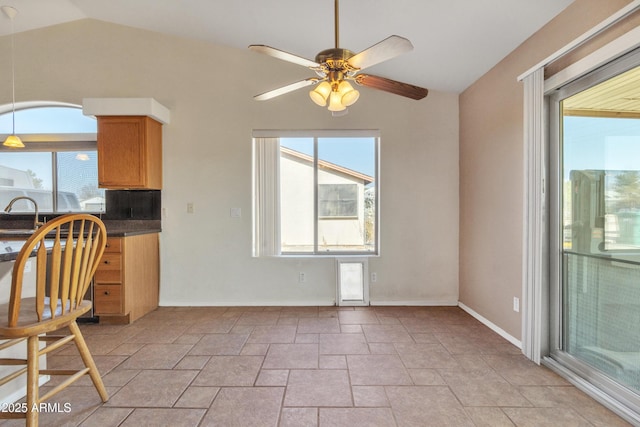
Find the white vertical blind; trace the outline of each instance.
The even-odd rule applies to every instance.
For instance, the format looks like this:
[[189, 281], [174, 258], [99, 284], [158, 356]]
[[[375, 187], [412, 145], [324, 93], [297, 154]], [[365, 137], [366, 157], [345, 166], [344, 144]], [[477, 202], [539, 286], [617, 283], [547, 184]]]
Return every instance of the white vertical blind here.
[[280, 255], [281, 246], [280, 241], [280, 199], [279, 194], [280, 190], [279, 173], [280, 146], [278, 138], [266, 137], [262, 138], [254, 138], [253, 143], [254, 156], [253, 209], [254, 236], [253, 249], [253, 256], [257, 257], [264, 256], [276, 256]]
[[540, 364], [542, 341], [541, 336], [543, 320], [543, 283], [547, 274], [546, 221], [546, 194], [545, 183], [546, 171], [545, 167], [546, 151], [543, 114], [544, 108], [544, 70], [541, 68], [524, 77], [524, 137], [525, 143], [524, 158], [525, 175], [524, 186], [524, 211], [523, 286], [523, 303], [522, 350], [525, 355], [536, 363]]

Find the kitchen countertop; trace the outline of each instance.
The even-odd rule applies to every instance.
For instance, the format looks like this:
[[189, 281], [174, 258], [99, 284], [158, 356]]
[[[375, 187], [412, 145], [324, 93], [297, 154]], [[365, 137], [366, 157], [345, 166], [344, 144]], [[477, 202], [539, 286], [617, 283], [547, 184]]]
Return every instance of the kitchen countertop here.
[[[105, 220], [104, 222], [107, 232], [108, 237], [123, 237], [161, 232], [161, 221], [157, 220]], [[32, 234], [29, 230], [22, 233], [4, 233], [0, 230], [0, 262], [15, 260], [20, 250], [26, 241]], [[0, 222], [0, 229], [23, 229], [31, 227], [18, 221], [14, 223], [9, 220]]]

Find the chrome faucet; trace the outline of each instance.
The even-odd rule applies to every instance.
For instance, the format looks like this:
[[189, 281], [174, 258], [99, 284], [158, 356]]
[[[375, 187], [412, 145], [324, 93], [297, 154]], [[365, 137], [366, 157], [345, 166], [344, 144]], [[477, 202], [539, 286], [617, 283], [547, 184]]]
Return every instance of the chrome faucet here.
[[19, 196], [14, 198], [13, 198], [5, 208], [4, 210], [6, 213], [10, 213], [15, 202], [22, 199], [31, 201], [33, 203], [35, 211], [34, 224], [33, 229], [36, 230], [40, 226], [45, 225], [39, 221], [39, 212], [37, 202], [33, 198], [25, 196]]

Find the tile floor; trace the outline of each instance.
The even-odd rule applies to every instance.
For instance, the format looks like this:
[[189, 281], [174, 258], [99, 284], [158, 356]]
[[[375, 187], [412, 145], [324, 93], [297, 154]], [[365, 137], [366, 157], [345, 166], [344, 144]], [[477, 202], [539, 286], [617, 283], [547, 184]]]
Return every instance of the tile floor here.
[[[623, 426], [625, 422], [544, 367], [537, 366], [525, 359], [518, 349], [456, 307], [378, 307], [356, 308], [316, 307], [270, 307], [214, 308], [162, 308], [127, 326], [85, 324], [81, 326], [111, 397], [104, 405], [86, 377], [53, 398], [51, 402], [70, 403], [71, 411], [41, 413], [41, 426], [174, 426], [349, 426]], [[80, 360], [74, 348], [64, 347], [49, 357], [50, 367], [80, 366]], [[25, 425], [12, 419], [1, 425]]]

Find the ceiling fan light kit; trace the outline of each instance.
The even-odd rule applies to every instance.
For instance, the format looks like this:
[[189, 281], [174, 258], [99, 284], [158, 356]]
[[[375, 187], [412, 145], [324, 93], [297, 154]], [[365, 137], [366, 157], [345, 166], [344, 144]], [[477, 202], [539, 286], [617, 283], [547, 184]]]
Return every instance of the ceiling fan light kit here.
[[255, 100], [266, 100], [312, 85], [317, 86], [310, 91], [309, 95], [313, 102], [322, 107], [327, 106], [334, 116], [343, 115], [335, 113], [342, 112], [346, 113], [346, 108], [354, 104], [359, 99], [359, 91], [353, 88], [349, 81], [353, 81], [358, 85], [380, 90], [418, 100], [427, 96], [428, 90], [420, 87], [377, 76], [359, 73], [364, 69], [392, 58], [413, 49], [411, 42], [405, 38], [395, 35], [389, 37], [359, 53], [355, 54], [350, 50], [339, 48], [339, 0], [335, 0], [335, 48], [324, 50], [317, 54], [314, 61], [277, 49], [263, 45], [250, 45], [248, 49], [306, 67], [315, 72], [318, 77], [313, 77], [254, 96]]

